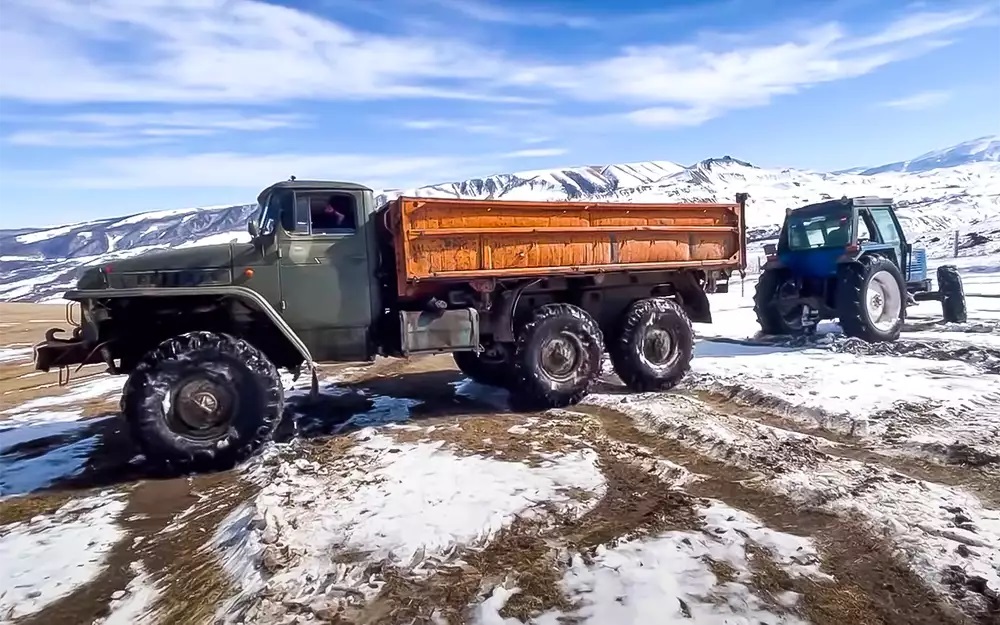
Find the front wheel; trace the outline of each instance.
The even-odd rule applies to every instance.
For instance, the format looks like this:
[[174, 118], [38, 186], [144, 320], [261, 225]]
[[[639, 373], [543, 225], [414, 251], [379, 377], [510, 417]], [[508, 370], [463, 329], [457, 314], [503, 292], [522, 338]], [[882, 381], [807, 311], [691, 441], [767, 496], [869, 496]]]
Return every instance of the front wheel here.
[[629, 389], [638, 392], [667, 390], [676, 386], [689, 368], [694, 348], [694, 333], [689, 318], [675, 301], [664, 298], [652, 298], [637, 301], [627, 311], [617, 340], [609, 351], [615, 371]]
[[762, 333], [766, 335], [791, 335], [800, 333], [803, 329], [802, 322], [803, 307], [799, 299], [799, 290], [794, 280], [783, 270], [765, 270], [761, 275], [755, 288], [754, 299], [754, 310]]
[[574, 305], [557, 303], [545, 305], [535, 309], [518, 334], [514, 359], [517, 386], [513, 391], [511, 398], [527, 407], [543, 409], [568, 406], [577, 403], [585, 396], [593, 382], [599, 377], [604, 349], [603, 335], [596, 321], [584, 310]]
[[276, 368], [263, 353], [245, 341], [228, 335], [205, 332], [191, 332], [165, 341], [141, 359], [130, 374], [123, 392], [122, 411], [133, 437], [150, 464], [174, 471], [194, 471], [226, 469], [251, 456], [270, 438], [281, 419], [283, 404], [283, 388]]

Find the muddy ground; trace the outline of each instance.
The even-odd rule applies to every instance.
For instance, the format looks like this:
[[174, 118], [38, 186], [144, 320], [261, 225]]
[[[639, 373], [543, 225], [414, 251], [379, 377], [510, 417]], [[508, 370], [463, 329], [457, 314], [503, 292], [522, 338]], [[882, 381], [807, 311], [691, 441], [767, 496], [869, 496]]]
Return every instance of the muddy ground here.
[[[470, 393], [448, 356], [327, 368], [324, 400], [310, 407], [295, 393], [289, 398], [286, 423], [271, 450], [245, 467], [217, 474], [168, 478], [149, 475], [118, 418], [116, 392], [91, 393], [68, 406], [78, 411], [83, 427], [33, 438], [3, 449], [7, 469], [83, 441], [92, 441], [80, 468], [39, 488], [7, 495], [0, 502], [0, 536], [40, 531], [43, 518], [68, 524], [83, 513], [66, 504], [95, 500], [118, 505], [119, 533], [107, 544], [97, 571], [36, 609], [24, 608], [31, 594], [0, 620], [24, 624], [261, 622], [394, 623], [546, 622], [547, 615], [562, 614], [565, 622], [587, 622], [581, 596], [568, 592], [562, 580], [568, 569], [601, 559], [610, 548], [675, 532], [713, 533], [700, 510], [715, 501], [751, 515], [769, 529], [810, 540], [817, 553], [807, 559], [822, 574], [794, 575], [775, 548], [746, 539], [746, 570], [722, 559], [703, 559], [715, 578], [708, 596], [739, 585], [775, 623], [930, 625], [1000, 623], [1000, 603], [985, 584], [959, 571], [932, 580], [864, 514], [831, 512], [820, 502], [806, 502], [768, 486], [785, 475], [827, 463], [853, 462], [871, 472], [859, 489], [879, 489], [879, 481], [926, 482], [964, 489], [995, 508], [1000, 500], [1000, 488], [990, 473], [968, 464], [949, 465], [884, 453], [850, 437], [821, 430], [723, 394], [684, 389], [665, 395], [660, 402], [728, 427], [736, 420], [761, 440], [776, 432], [789, 437], [762, 452], [731, 450], [716, 454], [697, 431], [665, 424], [660, 431], [637, 418], [626, 400], [617, 407], [613, 398], [626, 395], [612, 374], [595, 390], [607, 400], [543, 414], [512, 412], [505, 393], [480, 388]], [[295, 517], [276, 521], [267, 516], [275, 484], [287, 486], [282, 496], [292, 502], [296, 489], [320, 476], [367, 471], [359, 455], [377, 434], [390, 437], [390, 446], [440, 445], [454, 455], [541, 468], [559, 454], [590, 453], [603, 480], [601, 490], [563, 488], [568, 503], [541, 507], [544, 514], [517, 516], [487, 538], [456, 545], [421, 564], [419, 576], [408, 566], [343, 548], [325, 555], [342, 569], [362, 569], [369, 589], [340, 582], [301, 593], [290, 590], [309, 548], [294, 543]], [[56, 374], [34, 374], [29, 355], [0, 364], [0, 427], [31, 401], [85, 390], [102, 375], [99, 366], [80, 371], [67, 388], [54, 385]], [[24, 349], [64, 315], [61, 306], [1, 305], [0, 349]], [[755, 622], [711, 620], [706, 609], [671, 595], [663, 614], [679, 613], [678, 623]], [[503, 621], [489, 621], [477, 609], [501, 588], [518, 588], [496, 613]], [[236, 575], [235, 544], [261, 537], [249, 571]], [[246, 506], [248, 516], [259, 515], [238, 535], [218, 536]], [[302, 510], [338, 506], [336, 490]], [[997, 550], [997, 544], [966, 544], [966, 551]], [[717, 601], [731, 610], [733, 601], [719, 594]], [[264, 578], [256, 587], [245, 580], [252, 576]], [[280, 510], [300, 510], [290, 502]]]

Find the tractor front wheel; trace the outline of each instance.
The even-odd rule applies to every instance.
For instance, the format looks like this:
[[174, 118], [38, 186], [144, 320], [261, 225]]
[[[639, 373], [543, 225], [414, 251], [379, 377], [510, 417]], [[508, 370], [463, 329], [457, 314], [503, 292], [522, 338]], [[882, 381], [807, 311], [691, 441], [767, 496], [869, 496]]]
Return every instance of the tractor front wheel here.
[[948, 323], [965, 323], [967, 319], [967, 308], [962, 280], [955, 265], [939, 266], [936, 273], [942, 308], [943, 320]]
[[754, 297], [754, 308], [762, 333], [766, 335], [787, 335], [800, 333], [802, 329], [802, 305], [798, 300], [798, 287], [785, 271], [765, 270], [761, 275], [756, 285]]
[[836, 293], [837, 307], [840, 323], [846, 335], [859, 338], [869, 342], [890, 342], [898, 339], [904, 321], [906, 292], [902, 275], [894, 262], [881, 256], [863, 256], [858, 262], [844, 264], [839, 267]]

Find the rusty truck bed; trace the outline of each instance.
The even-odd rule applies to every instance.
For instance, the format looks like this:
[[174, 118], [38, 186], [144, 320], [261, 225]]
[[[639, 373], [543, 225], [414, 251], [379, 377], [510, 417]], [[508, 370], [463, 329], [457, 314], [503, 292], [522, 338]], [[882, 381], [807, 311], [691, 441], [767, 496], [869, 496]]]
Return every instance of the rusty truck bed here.
[[744, 205], [738, 201], [730, 204], [687, 203], [678, 204], [509, 201], [399, 197], [386, 208], [393, 233], [400, 293], [417, 281], [520, 277], [685, 268], [739, 269], [745, 266], [745, 232]]

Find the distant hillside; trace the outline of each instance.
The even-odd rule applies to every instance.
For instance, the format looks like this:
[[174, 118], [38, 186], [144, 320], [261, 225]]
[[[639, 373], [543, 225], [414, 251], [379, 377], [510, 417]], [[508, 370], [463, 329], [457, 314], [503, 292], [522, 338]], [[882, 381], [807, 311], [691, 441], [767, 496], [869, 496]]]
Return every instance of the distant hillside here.
[[[382, 203], [402, 193], [421, 196], [539, 200], [668, 201], [732, 201], [738, 191], [751, 193], [747, 217], [751, 242], [774, 238], [786, 208], [841, 196], [875, 195], [893, 197], [908, 233], [928, 245], [932, 256], [949, 250], [953, 230], [962, 230], [962, 244], [971, 253], [1000, 251], [1000, 139], [983, 138], [901, 162], [863, 170], [829, 173], [790, 169], [764, 169], [731, 157], [707, 159], [689, 166], [660, 161], [526, 171], [427, 186], [416, 189], [384, 191], [377, 197]], [[83, 266], [160, 249], [247, 240], [246, 223], [257, 207], [253, 203], [141, 213], [133, 216], [34, 230], [0, 230], [0, 301], [37, 301], [59, 297], [70, 286]]]

